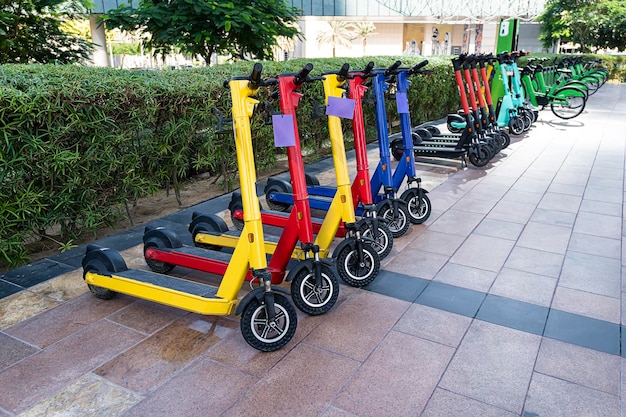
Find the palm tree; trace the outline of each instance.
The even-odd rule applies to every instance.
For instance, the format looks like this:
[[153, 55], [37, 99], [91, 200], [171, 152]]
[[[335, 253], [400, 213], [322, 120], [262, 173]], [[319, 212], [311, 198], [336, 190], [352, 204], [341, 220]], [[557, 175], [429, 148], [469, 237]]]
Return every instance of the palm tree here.
[[336, 56], [336, 46], [348, 47], [352, 47], [352, 40], [356, 38], [353, 29], [353, 25], [344, 21], [328, 21], [329, 27], [327, 31], [319, 32], [316, 39], [318, 44], [330, 44], [332, 47], [332, 57]]
[[363, 55], [366, 56], [366, 47], [367, 37], [376, 34], [375, 32], [376, 26], [371, 22], [357, 22], [353, 24], [353, 26], [355, 35], [362, 38], [363, 51]]

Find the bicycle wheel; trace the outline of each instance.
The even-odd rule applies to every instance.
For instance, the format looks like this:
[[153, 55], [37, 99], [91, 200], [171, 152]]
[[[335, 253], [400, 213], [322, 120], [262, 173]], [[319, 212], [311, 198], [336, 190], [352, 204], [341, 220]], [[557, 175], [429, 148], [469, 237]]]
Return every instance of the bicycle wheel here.
[[550, 107], [553, 113], [558, 117], [562, 119], [571, 119], [581, 114], [585, 108], [586, 102], [583, 93], [572, 88], [564, 88], [556, 92], [554, 97], [551, 100]]

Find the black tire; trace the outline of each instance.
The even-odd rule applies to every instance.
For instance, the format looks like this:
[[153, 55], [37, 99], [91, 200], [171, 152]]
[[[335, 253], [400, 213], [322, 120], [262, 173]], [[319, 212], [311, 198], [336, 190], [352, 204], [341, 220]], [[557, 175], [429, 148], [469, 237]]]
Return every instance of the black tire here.
[[552, 102], [550, 105], [553, 114], [562, 119], [568, 120], [578, 116], [582, 113], [585, 107], [586, 103], [583, 97], [572, 96], [570, 97], [566, 97], [564, 102]]
[[191, 231], [194, 244], [197, 247], [217, 251], [221, 251], [222, 247], [218, 245], [208, 244], [197, 242], [196, 239], [197, 234], [202, 233], [211, 233], [222, 234], [228, 231], [228, 227], [224, 221], [218, 216], [212, 214], [210, 215], [205, 215], [201, 218], [197, 218], [192, 221], [193, 227]]
[[[83, 270], [83, 279], [88, 272], [110, 275], [112, 273], [127, 270], [126, 264], [119, 252], [108, 249], [96, 248], [93, 246], [88, 246], [86, 254], [82, 262]], [[99, 299], [108, 300], [115, 296], [116, 292], [105, 288], [96, 286], [91, 284], [87, 284], [92, 295]]]
[[170, 272], [176, 265], [150, 259], [145, 256], [146, 250], [150, 248], [163, 249], [168, 249], [172, 246], [167, 244], [167, 240], [157, 239], [151, 239], [151, 241], [144, 245], [144, 259], [147, 264], [152, 271], [157, 273], [166, 274]]
[[264, 303], [259, 302], [256, 298], [252, 299], [245, 307], [240, 322], [240, 328], [244, 339], [249, 345], [258, 350], [265, 352], [275, 351], [285, 346], [292, 338], [295, 333], [297, 325], [297, 315], [296, 310], [286, 297], [278, 293], [274, 293], [274, 302], [276, 315], [275, 326], [271, 327], [268, 321]]
[[402, 140], [393, 140], [390, 146], [391, 148], [391, 153], [394, 158], [399, 162], [404, 154], [404, 149]]
[[409, 215], [409, 219], [412, 224], [422, 224], [430, 217], [432, 209], [430, 200], [426, 194], [424, 193], [421, 203], [419, 198], [417, 189], [408, 189], [403, 192], [400, 198], [407, 203], [407, 210]]
[[510, 118], [509, 123], [509, 132], [514, 135], [519, 135], [523, 133], [524, 129], [524, 124], [522, 119], [518, 116], [514, 116]]
[[391, 232], [394, 238], [400, 237], [407, 233], [411, 224], [407, 207], [402, 204], [398, 204], [397, 216], [394, 217], [394, 209], [389, 205], [385, 205], [378, 209], [377, 216], [387, 221], [387, 226]]
[[429, 126], [425, 126], [425, 130], [426, 129], [430, 132], [432, 136], [436, 136], [441, 134], [441, 133], [440, 129], [436, 126], [432, 125], [427, 125]]
[[311, 174], [305, 172], [305, 177], [306, 185], [309, 186], [320, 186], [320, 182], [319, 181], [315, 175]]
[[477, 167], [482, 167], [486, 165], [490, 160], [488, 151], [482, 145], [478, 145], [475, 152], [469, 152], [469, 159], [472, 164]]
[[294, 278], [291, 284], [291, 293], [293, 302], [298, 309], [307, 314], [312, 315], [320, 315], [325, 313], [337, 302], [339, 291], [339, 283], [335, 271], [327, 265], [322, 263], [321, 268], [322, 284], [321, 288], [316, 288], [314, 271], [310, 271], [306, 268], [301, 269]]
[[361, 236], [369, 238], [368, 242], [378, 254], [381, 260], [388, 256], [393, 247], [393, 234], [386, 224], [379, 222], [378, 225], [378, 236], [375, 238], [370, 222], [364, 222], [360, 229]]
[[377, 252], [368, 244], [364, 242], [363, 247], [363, 263], [359, 264], [357, 250], [350, 247], [350, 245], [346, 245], [336, 257], [336, 265], [339, 275], [344, 282], [350, 286], [359, 288], [367, 286], [375, 279], [379, 272], [380, 268], [380, 259]]
[[244, 224], [245, 224], [243, 220], [244, 219], [239, 219], [233, 216], [235, 210], [243, 210], [242, 204], [238, 203], [234, 204], [230, 211], [231, 215], [231, 221], [236, 229], [240, 231], [243, 230]]
[[510, 144], [510, 137], [508, 133], [503, 130], [501, 130], [496, 133], [496, 138], [500, 141], [500, 145], [501, 149], [503, 149], [507, 148]]
[[274, 211], [288, 212], [292, 205], [279, 202], [272, 200], [268, 197], [271, 192], [283, 193], [287, 193], [291, 194], [293, 192], [290, 190], [286, 190], [283, 185], [279, 182], [274, 182], [265, 190], [266, 198], [267, 203], [269, 208]]
[[520, 108], [519, 110], [518, 108], [518, 117], [521, 117], [523, 124], [523, 131], [526, 132], [531, 128], [533, 122], [533, 118], [531, 114], [525, 109], [524, 108]]

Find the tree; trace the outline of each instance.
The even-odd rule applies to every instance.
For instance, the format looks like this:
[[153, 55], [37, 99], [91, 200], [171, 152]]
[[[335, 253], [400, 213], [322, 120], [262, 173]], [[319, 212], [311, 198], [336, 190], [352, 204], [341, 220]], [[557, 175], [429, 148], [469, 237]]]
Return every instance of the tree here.
[[376, 29], [375, 25], [371, 22], [358, 22], [353, 24], [354, 32], [357, 36], [362, 38], [363, 54], [365, 57], [366, 53], [366, 47], [367, 37], [375, 34], [375, 29]]
[[11, 0], [0, 0], [0, 63], [76, 63], [91, 57], [92, 47], [90, 42], [79, 36], [67, 32], [62, 29], [62, 25], [65, 20], [73, 18], [84, 12], [87, 1], [83, 0]]
[[593, 49], [604, 48], [616, 48], [623, 51], [626, 47], [626, 7], [626, 3], [622, 0], [548, 0], [543, 13], [538, 17], [538, 21], [542, 23], [540, 39], [548, 49], [557, 41], [568, 41], [580, 45], [581, 52], [587, 52]]
[[277, 38], [281, 36], [288, 37], [301, 36], [296, 24], [299, 16], [298, 9], [288, 6], [284, 0], [257, 0], [253, 2], [242, 0], [219, 1], [213, 0], [140, 0], [137, 8], [125, 6], [110, 11], [104, 18], [108, 27], [129, 31], [137, 31], [143, 34], [143, 45], [161, 55], [168, 54], [173, 47], [179, 48], [181, 52], [202, 57], [208, 64], [213, 53], [229, 54], [237, 58], [253, 57], [259, 59], [267, 59], [272, 57], [272, 47], [277, 46]]
[[336, 57], [336, 50], [337, 46], [350, 47], [352, 46], [352, 40], [356, 39], [352, 24], [344, 21], [328, 21], [329, 27], [326, 31], [319, 32], [316, 39], [318, 44], [330, 44], [332, 47], [332, 56]]

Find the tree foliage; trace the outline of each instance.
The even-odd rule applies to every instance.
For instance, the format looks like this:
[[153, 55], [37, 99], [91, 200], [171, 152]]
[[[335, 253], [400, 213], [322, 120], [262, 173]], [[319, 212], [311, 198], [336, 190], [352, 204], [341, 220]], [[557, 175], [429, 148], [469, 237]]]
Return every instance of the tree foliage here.
[[93, 47], [88, 41], [81, 37], [67, 32], [62, 29], [63, 22], [76, 16], [83, 11], [83, 1], [79, 0], [68, 1], [64, 0], [0, 0], [0, 63], [75, 63], [89, 58]]
[[559, 40], [579, 44], [582, 52], [587, 52], [593, 49], [605, 48], [622, 50], [626, 49], [626, 2], [622, 0], [548, 0], [544, 12], [538, 19], [542, 25], [540, 38], [543, 42], [545, 47], [549, 47]]
[[143, 34], [143, 42], [145, 47], [161, 55], [169, 53], [172, 48], [177, 47], [181, 52], [201, 57], [209, 64], [212, 53], [229, 54], [237, 58], [246, 58], [267, 59], [272, 57], [272, 47], [277, 45], [277, 38], [281, 36], [291, 38], [299, 35], [299, 30], [296, 26], [299, 14], [298, 9], [289, 6], [282, 0], [259, 0], [252, 2], [245, 0], [220, 1], [216, 0], [140, 0], [137, 8], [130, 6], [122, 6], [118, 9], [110, 11], [104, 18], [108, 27], [129, 31], [137, 31]]

